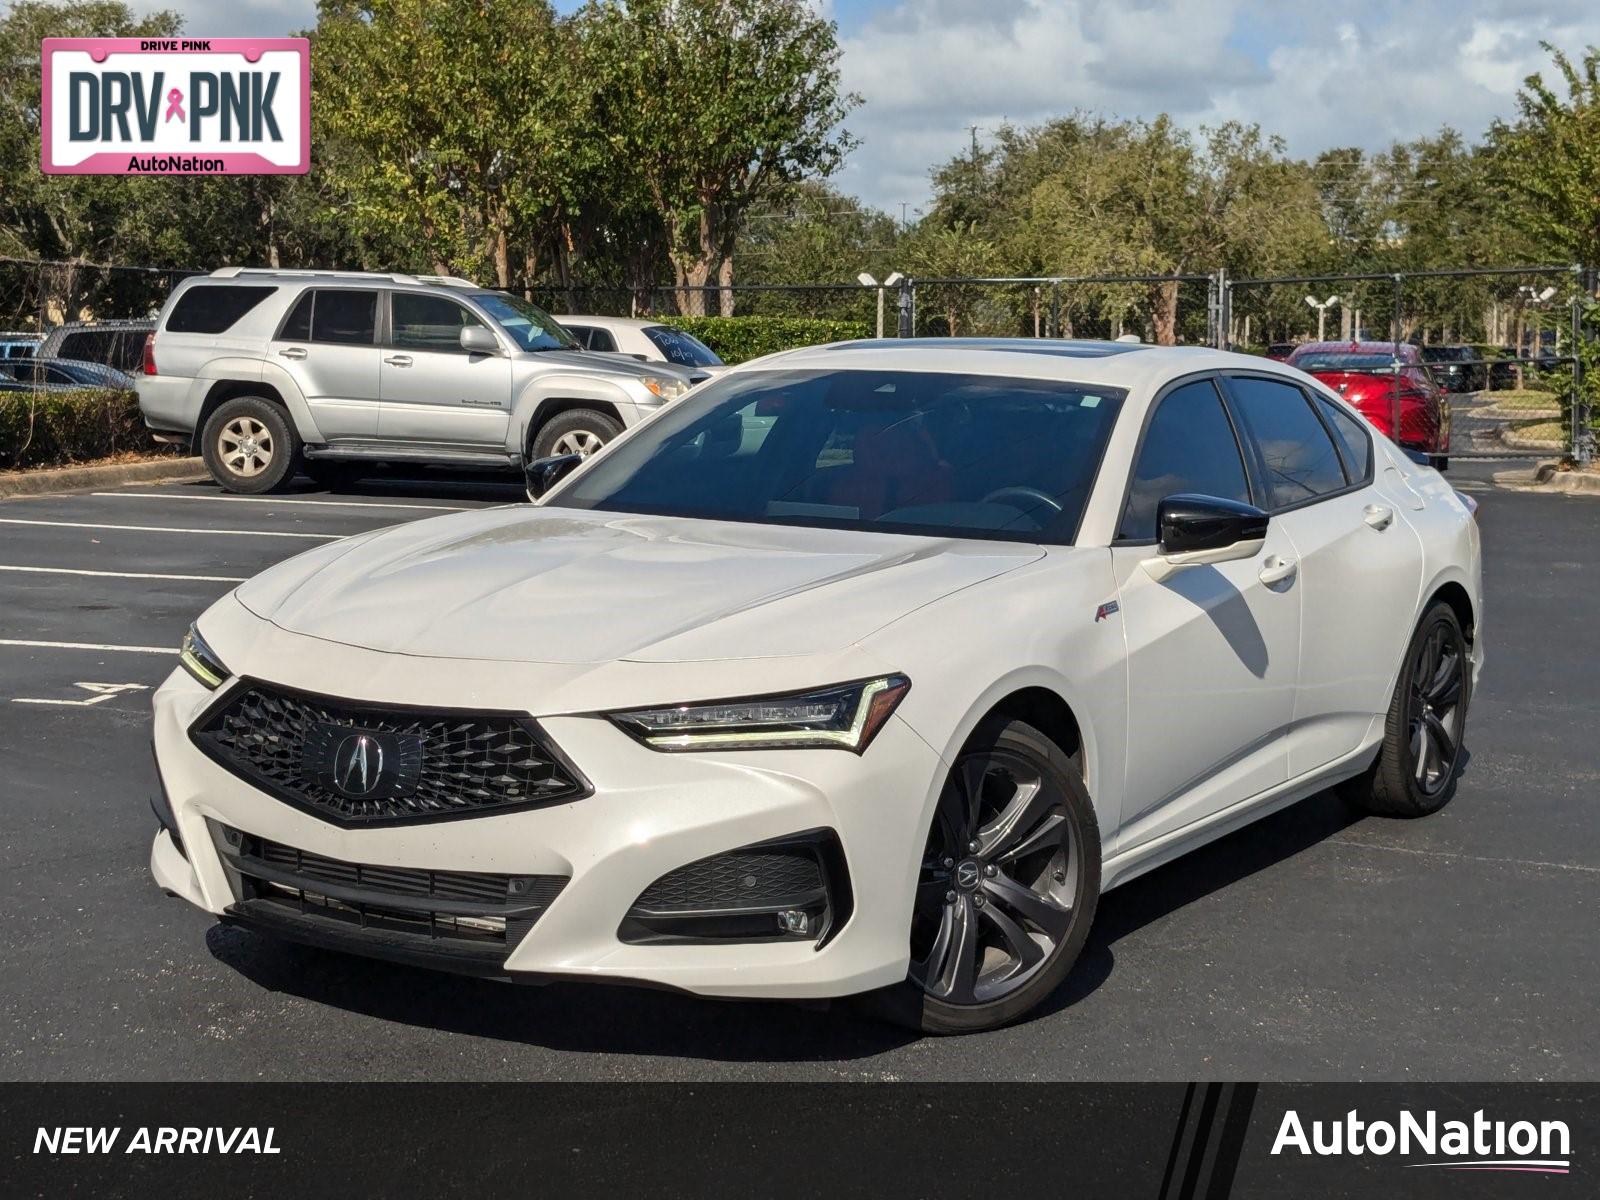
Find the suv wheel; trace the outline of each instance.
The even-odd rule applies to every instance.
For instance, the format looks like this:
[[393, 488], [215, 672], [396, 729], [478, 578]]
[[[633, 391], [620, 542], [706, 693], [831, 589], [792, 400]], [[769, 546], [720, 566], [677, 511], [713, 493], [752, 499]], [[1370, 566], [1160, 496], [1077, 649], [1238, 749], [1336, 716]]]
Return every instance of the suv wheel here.
[[1087, 938], [1099, 895], [1101, 852], [1096, 816], [1079, 771], [1049, 738], [1025, 722], [995, 716], [979, 727], [949, 774], [934, 815], [913, 907], [910, 969], [906, 983], [868, 997], [880, 1016], [925, 1033], [954, 1033], [994, 1029], [1025, 1015], [1055, 991], [1069, 973]]
[[622, 432], [622, 426], [616, 419], [604, 413], [590, 409], [573, 409], [559, 414], [544, 424], [534, 440], [532, 457], [539, 458], [575, 453], [587, 458]]
[[245, 494], [258, 494], [278, 490], [293, 477], [300, 457], [301, 443], [281, 406], [260, 397], [242, 396], [225, 401], [207, 420], [201, 435], [202, 457], [211, 475], [227, 491]]

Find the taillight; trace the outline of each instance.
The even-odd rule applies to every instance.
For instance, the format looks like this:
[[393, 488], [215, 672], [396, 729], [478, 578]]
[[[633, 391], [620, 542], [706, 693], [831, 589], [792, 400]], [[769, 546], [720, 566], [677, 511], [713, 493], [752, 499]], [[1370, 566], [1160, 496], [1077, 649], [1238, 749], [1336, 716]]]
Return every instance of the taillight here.
[[144, 375], [158, 375], [154, 354], [154, 332], [150, 332], [144, 342], [142, 356], [142, 367]]

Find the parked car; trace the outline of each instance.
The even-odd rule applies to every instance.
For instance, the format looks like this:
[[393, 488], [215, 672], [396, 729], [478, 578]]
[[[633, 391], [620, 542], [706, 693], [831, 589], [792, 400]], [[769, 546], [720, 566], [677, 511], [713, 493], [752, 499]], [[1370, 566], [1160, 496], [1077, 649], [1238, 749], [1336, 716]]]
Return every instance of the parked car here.
[[557, 319], [583, 347], [591, 351], [624, 354], [641, 361], [669, 363], [688, 372], [692, 381], [697, 384], [728, 369], [717, 354], [689, 332], [655, 321], [642, 319], [580, 315], [563, 315]]
[[121, 390], [133, 390], [134, 376], [100, 363], [61, 359], [54, 360], [15, 358], [0, 360], [0, 368], [12, 378], [25, 383], [55, 384], [79, 388], [103, 388]]
[[41, 340], [38, 335], [22, 332], [9, 331], [0, 333], [0, 361], [13, 358], [33, 358], [37, 356]]
[[1066, 979], [1088, 936], [1100, 893], [1267, 813], [1336, 784], [1368, 811], [1418, 817], [1450, 799], [1482, 651], [1480, 540], [1468, 505], [1443, 479], [1373, 431], [1331, 388], [1279, 364], [1215, 350], [1069, 341], [911, 340], [799, 349], [735, 367], [590, 459], [533, 463], [527, 475], [539, 504], [456, 513], [317, 547], [247, 582], [202, 613], [154, 702], [158, 829], [149, 861], [159, 886], [232, 924], [353, 953], [503, 978], [632, 981], [716, 997], [821, 998], [866, 993], [874, 1010], [926, 1032], [990, 1029], [1028, 1014]]
[[132, 374], [140, 369], [146, 336], [155, 328], [155, 321], [148, 319], [66, 323], [49, 331], [40, 345], [35, 356], [41, 359], [63, 359], [104, 364]]
[[[1437, 469], [1447, 469], [1450, 440], [1450, 408], [1448, 397], [1424, 365], [1420, 349], [1413, 345], [1384, 342], [1326, 341], [1300, 345], [1286, 362], [1309, 374], [1341, 394], [1375, 426], [1407, 449], [1426, 454]], [[1395, 419], [1396, 401], [1399, 407], [1398, 428]]]
[[299, 468], [322, 480], [344, 478], [373, 463], [403, 461], [511, 469], [530, 459], [562, 453], [589, 454], [690, 386], [687, 375], [666, 364], [646, 364], [584, 352], [551, 316], [522, 299], [459, 279], [412, 275], [229, 268], [182, 282], [163, 307], [156, 330], [146, 340], [138, 392], [147, 425], [159, 435], [192, 441], [216, 480], [232, 492], [259, 493], [282, 487]]
[[1274, 361], [1286, 361], [1296, 348], [1296, 343], [1290, 342], [1269, 343], [1265, 351], [1265, 357]]
[[1482, 390], [1488, 375], [1488, 366], [1473, 347], [1465, 345], [1432, 345], [1421, 347], [1421, 357], [1436, 381], [1449, 392], [1460, 393]]

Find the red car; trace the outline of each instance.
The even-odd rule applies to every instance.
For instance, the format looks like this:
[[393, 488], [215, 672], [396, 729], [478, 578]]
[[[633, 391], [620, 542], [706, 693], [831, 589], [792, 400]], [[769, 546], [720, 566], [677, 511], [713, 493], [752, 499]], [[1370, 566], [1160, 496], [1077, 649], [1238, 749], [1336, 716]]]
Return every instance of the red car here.
[[[1375, 426], [1405, 448], [1426, 454], [1434, 467], [1441, 470], [1447, 468], [1450, 438], [1450, 410], [1447, 394], [1435, 381], [1424, 364], [1418, 346], [1368, 341], [1328, 341], [1302, 344], [1287, 359], [1288, 364], [1306, 372], [1340, 394]], [[1398, 430], [1396, 426], [1396, 401], [1398, 405]]]

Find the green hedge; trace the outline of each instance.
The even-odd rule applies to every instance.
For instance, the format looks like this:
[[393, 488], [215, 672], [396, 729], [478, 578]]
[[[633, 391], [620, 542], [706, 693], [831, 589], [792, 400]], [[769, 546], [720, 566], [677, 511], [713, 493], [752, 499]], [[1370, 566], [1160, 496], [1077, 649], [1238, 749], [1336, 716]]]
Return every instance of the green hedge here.
[[145, 429], [135, 393], [104, 389], [0, 391], [0, 469], [57, 466], [107, 457], [127, 451], [150, 451], [157, 447]]
[[857, 321], [786, 317], [735, 316], [731, 317], [667, 317], [662, 322], [692, 333], [730, 365], [791, 348], [870, 337], [871, 329], [865, 321]]

